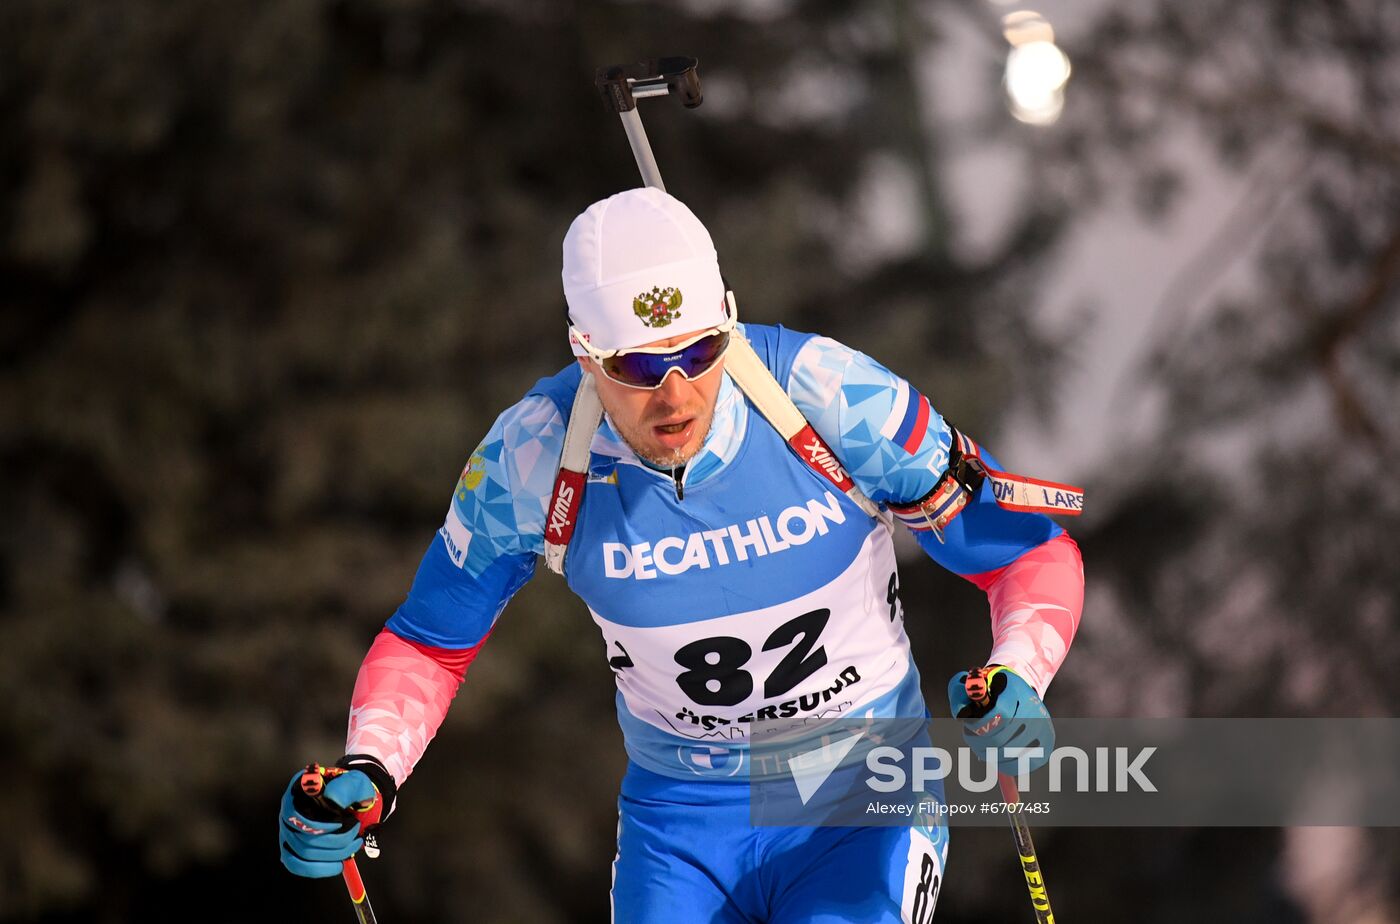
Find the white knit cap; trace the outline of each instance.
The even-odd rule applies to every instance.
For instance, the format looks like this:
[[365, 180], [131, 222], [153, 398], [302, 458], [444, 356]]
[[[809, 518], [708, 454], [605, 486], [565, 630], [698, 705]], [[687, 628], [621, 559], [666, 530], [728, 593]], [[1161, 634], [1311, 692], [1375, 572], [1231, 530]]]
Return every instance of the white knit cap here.
[[[726, 319], [725, 294], [713, 241], [703, 225], [683, 203], [657, 188], [633, 188], [595, 203], [575, 219], [564, 238], [562, 279], [570, 321], [599, 350], [627, 349], [682, 333], [720, 325]], [[573, 342], [573, 353], [584, 356], [585, 350]]]

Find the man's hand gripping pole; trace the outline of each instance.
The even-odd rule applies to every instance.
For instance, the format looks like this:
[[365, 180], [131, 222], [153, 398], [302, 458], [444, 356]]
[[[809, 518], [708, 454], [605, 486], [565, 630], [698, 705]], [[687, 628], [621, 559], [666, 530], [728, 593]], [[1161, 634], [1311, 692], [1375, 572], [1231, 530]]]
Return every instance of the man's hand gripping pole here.
[[[1008, 813], [1020, 862], [1027, 884], [1037, 924], [1054, 924], [1054, 917], [1050, 904], [1047, 890], [1029, 828], [1021, 811], [1017, 810]], [[985, 707], [990, 704], [991, 695], [985, 666], [969, 670], [964, 682], [964, 689], [969, 699], [976, 705]], [[999, 772], [999, 784], [1004, 799], [1009, 803], [1019, 804], [1021, 800], [1013, 776]]]
[[[326, 800], [323, 795], [326, 780], [347, 771], [337, 767], [325, 767], [312, 763], [304, 770], [299, 784], [301, 791], [329, 812], [353, 817], [354, 812], [362, 808], [358, 805], [353, 805], [344, 810]], [[355, 860], [353, 856], [345, 859], [342, 866], [342, 875], [351, 899], [359, 924], [378, 924]]]

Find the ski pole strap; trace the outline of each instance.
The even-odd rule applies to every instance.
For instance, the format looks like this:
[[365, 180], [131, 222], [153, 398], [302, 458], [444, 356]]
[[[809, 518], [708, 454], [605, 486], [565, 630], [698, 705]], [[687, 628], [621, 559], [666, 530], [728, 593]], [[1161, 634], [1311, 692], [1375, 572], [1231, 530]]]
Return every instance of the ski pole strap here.
[[546, 567], [563, 576], [565, 558], [585, 489], [593, 439], [602, 418], [603, 410], [592, 374], [584, 373], [577, 389], [565, 437], [560, 466], [546, 514], [544, 537]]
[[890, 509], [896, 518], [915, 531], [932, 531], [940, 542], [944, 542], [943, 531], [976, 495], [986, 480], [991, 482], [995, 502], [1004, 509], [1016, 511], [1077, 516], [1082, 512], [1084, 492], [1081, 488], [987, 468], [975, 442], [950, 425], [951, 439], [948, 467], [930, 493], [923, 498], [906, 505], [891, 504]]

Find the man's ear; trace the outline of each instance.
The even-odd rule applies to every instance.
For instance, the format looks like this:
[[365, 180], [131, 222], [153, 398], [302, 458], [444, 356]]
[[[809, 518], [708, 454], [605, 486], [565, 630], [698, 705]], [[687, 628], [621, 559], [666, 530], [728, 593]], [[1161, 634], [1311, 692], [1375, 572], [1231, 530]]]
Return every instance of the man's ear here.
[[587, 374], [593, 372], [588, 357], [584, 356], [575, 357], [583, 373]]

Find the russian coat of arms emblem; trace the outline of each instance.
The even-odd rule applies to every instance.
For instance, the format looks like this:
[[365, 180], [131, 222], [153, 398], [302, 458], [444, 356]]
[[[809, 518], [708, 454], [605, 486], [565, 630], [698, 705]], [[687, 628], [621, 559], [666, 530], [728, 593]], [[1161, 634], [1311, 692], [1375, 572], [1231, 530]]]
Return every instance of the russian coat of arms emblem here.
[[486, 460], [483, 453], [484, 444], [476, 449], [470, 456], [459, 478], [455, 493], [459, 500], [466, 500], [467, 492], [476, 490], [486, 474]]
[[681, 315], [682, 293], [675, 287], [662, 288], [654, 286], [651, 290], [637, 295], [633, 301], [633, 310], [637, 317], [648, 327], [659, 328], [667, 326]]

